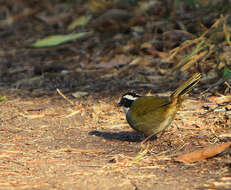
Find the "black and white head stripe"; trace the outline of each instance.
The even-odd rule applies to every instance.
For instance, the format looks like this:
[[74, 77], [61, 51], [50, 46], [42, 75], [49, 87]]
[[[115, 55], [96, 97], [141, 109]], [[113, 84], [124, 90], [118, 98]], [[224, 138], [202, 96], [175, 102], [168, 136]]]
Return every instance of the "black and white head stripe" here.
[[129, 93], [124, 94], [121, 99], [119, 103], [120, 106], [123, 106], [127, 108], [130, 108], [133, 102], [140, 97], [141, 97], [141, 96], [137, 94], [132, 92], [127, 92]]
[[133, 101], [140, 97], [140, 96], [135, 93], [127, 93], [125, 94], [124, 94], [122, 98]]

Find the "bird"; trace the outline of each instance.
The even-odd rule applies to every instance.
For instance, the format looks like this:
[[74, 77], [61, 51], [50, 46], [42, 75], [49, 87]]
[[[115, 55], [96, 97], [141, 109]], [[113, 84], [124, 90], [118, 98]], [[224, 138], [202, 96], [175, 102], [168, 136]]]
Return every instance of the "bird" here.
[[130, 126], [136, 131], [144, 134], [148, 136], [146, 140], [155, 135], [166, 130], [166, 129], [171, 123], [185, 98], [186, 95], [191, 91], [193, 87], [197, 85], [201, 77], [201, 73], [195, 73], [188, 79], [184, 82], [169, 96], [159, 96], [155, 95], [151, 96], [142, 96], [133, 92], [128, 92], [123, 94], [118, 104], [120, 106], [122, 106], [126, 115], [126, 119]]

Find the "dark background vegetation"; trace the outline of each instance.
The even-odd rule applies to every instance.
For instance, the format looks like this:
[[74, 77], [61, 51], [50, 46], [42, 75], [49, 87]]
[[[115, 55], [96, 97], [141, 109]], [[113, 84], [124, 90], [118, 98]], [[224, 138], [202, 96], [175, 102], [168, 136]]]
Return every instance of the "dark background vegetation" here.
[[[92, 92], [100, 92], [101, 88], [118, 91], [121, 87], [134, 89], [138, 84], [138, 90], [148, 89], [157, 92], [159, 88], [155, 90], [153, 87], [159, 76], [165, 76], [162, 81], [167, 81], [162, 92], [178, 86], [175, 81], [169, 84], [169, 78], [172, 82], [173, 78], [185, 79], [184, 73], [191, 73], [198, 71], [204, 74], [204, 83], [212, 85], [216, 81], [224, 77], [230, 78], [229, 60], [230, 16], [229, 18], [230, 1], [141, 1], [129, 0], [123, 1], [115, 0], [108, 1], [104, 0], [98, 1], [35, 1], [11, 0], [1, 2], [1, 56], [1, 86], [38, 91], [42, 89], [54, 91], [57, 87], [66, 91], [78, 90]], [[30, 48], [33, 42], [46, 37], [61, 34], [80, 33], [83, 32], [91, 32], [91, 34], [75, 41], [52, 47], [38, 48]], [[69, 28], [71, 24], [82, 18], [91, 17], [89, 22], [77, 27]], [[227, 91], [226, 86], [219, 82], [221, 92]]]

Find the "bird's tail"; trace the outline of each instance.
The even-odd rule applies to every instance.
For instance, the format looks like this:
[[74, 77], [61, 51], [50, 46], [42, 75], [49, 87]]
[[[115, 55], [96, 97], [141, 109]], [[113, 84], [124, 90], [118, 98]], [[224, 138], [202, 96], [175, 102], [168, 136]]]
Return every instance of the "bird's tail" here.
[[197, 85], [198, 82], [200, 81], [201, 75], [200, 73], [196, 73], [194, 74], [182, 84], [172, 93], [171, 97], [177, 97], [186, 95], [189, 91], [191, 91], [194, 86]]

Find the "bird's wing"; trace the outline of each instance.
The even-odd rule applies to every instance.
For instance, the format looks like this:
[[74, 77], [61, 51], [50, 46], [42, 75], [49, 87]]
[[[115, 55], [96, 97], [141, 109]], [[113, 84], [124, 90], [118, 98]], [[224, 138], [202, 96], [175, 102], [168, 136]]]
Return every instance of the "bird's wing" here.
[[168, 97], [149, 96], [146, 96], [138, 99], [132, 104], [132, 107], [133, 113], [136, 113], [136, 115], [142, 116], [147, 114], [148, 113], [152, 112], [162, 107], [171, 103], [171, 99]]

